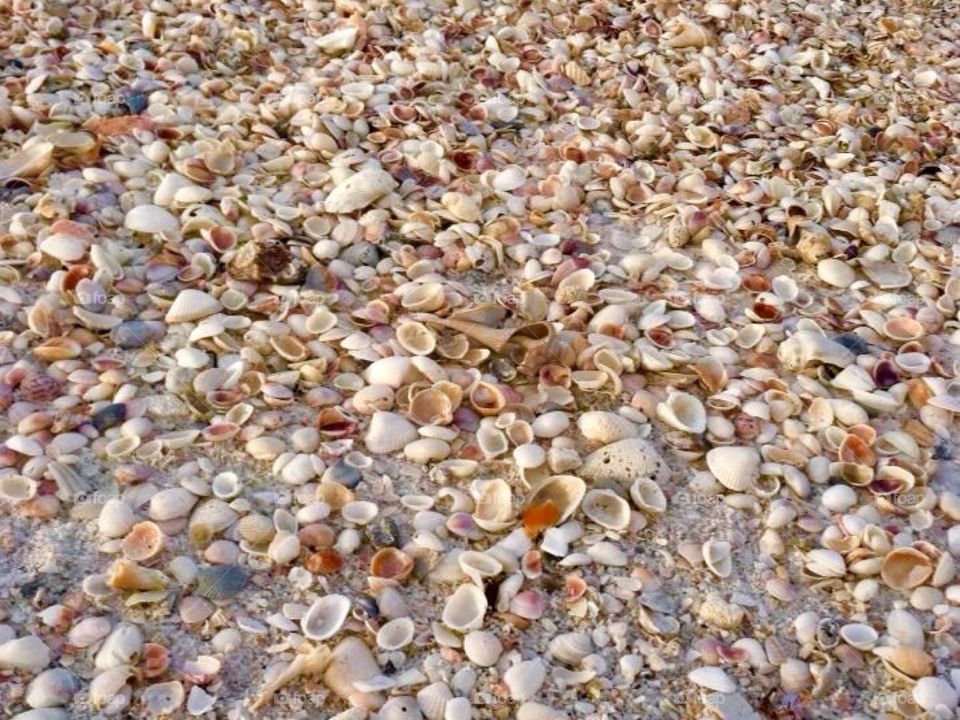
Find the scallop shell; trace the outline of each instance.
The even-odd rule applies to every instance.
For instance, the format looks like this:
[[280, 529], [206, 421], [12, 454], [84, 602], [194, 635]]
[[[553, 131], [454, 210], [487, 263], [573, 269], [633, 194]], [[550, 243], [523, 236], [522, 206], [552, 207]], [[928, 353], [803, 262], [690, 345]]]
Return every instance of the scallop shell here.
[[194, 322], [219, 312], [223, 309], [221, 303], [214, 297], [202, 291], [189, 288], [181, 291], [171, 305], [164, 319], [169, 324], [184, 322]]
[[447, 627], [460, 632], [464, 632], [479, 629], [482, 625], [488, 604], [483, 589], [471, 583], [459, 586], [455, 592], [446, 601], [442, 615], [442, 621]]
[[301, 628], [306, 638], [319, 641], [328, 639], [339, 633], [349, 614], [352, 602], [346, 597], [337, 593], [320, 598], [314, 602], [301, 619]]
[[589, 519], [605, 528], [618, 531], [626, 529], [630, 522], [631, 515], [629, 506], [625, 500], [611, 490], [601, 489], [587, 491], [582, 501], [582, 510]]
[[759, 453], [753, 448], [742, 446], [723, 446], [714, 448], [707, 452], [706, 457], [707, 466], [716, 479], [725, 487], [736, 492], [745, 492], [753, 489], [756, 485], [761, 459]]
[[688, 433], [699, 434], [705, 432], [707, 421], [706, 409], [701, 401], [694, 396], [683, 392], [671, 392], [665, 402], [658, 404], [657, 409], [657, 415], [664, 422], [674, 428]]
[[397, 187], [397, 183], [390, 174], [379, 168], [369, 167], [363, 169], [352, 175], [338, 185], [327, 197], [324, 204], [326, 212], [338, 214], [350, 213], [364, 208], [375, 202], [392, 191]]

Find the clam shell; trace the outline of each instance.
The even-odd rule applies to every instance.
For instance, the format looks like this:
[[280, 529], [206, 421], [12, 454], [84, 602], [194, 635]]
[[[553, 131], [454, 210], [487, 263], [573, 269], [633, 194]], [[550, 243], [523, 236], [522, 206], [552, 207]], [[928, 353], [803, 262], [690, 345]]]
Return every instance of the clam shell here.
[[458, 557], [458, 562], [462, 570], [473, 582], [482, 587], [486, 578], [493, 577], [503, 572], [503, 564], [489, 553], [467, 550], [460, 553]]
[[873, 649], [873, 653], [882, 659], [884, 664], [910, 678], [918, 678], [931, 675], [934, 670], [934, 659], [923, 650], [906, 646], [884, 646]]
[[960, 701], [960, 696], [957, 689], [945, 680], [935, 677], [924, 677], [917, 681], [912, 690], [912, 697], [919, 707], [939, 717], [948, 717], [953, 714]]
[[551, 640], [549, 646], [550, 655], [556, 660], [569, 665], [578, 665], [589, 655], [594, 652], [594, 645], [587, 632], [570, 632], [558, 635]]
[[94, 661], [96, 669], [102, 671], [133, 664], [138, 661], [143, 650], [144, 642], [142, 634], [138, 627], [131, 623], [124, 622], [117, 625], [107, 637], [97, 654]]
[[41, 673], [34, 678], [28, 686], [25, 698], [26, 703], [32, 708], [51, 708], [69, 704], [78, 688], [76, 677], [68, 670], [64, 668], [52, 668]]
[[601, 443], [605, 445], [621, 440], [637, 436], [637, 428], [631, 421], [614, 413], [603, 411], [589, 411], [581, 414], [577, 421], [578, 428], [583, 436], [588, 440]]
[[638, 478], [633, 484], [630, 489], [630, 494], [631, 498], [639, 509], [658, 514], [665, 512], [667, 507], [667, 502], [666, 497], [657, 483], [648, 478]]
[[839, 633], [842, 640], [856, 649], [865, 651], [873, 648], [880, 636], [875, 629], [869, 625], [862, 623], [850, 623], [841, 627]]
[[589, 490], [584, 496], [581, 506], [584, 513], [590, 520], [605, 528], [618, 531], [626, 529], [630, 522], [631, 515], [629, 506], [625, 500], [611, 490], [599, 489]]
[[688, 679], [695, 684], [713, 691], [727, 694], [735, 692], [738, 688], [737, 684], [723, 669], [716, 667], [702, 667], [695, 669], [688, 673]]
[[417, 439], [418, 435], [416, 428], [411, 422], [401, 415], [395, 413], [383, 411], [375, 411], [364, 438], [365, 447], [371, 452], [378, 454], [391, 454], [403, 449], [405, 445]]
[[442, 621], [447, 627], [460, 632], [464, 632], [478, 629], [482, 626], [488, 603], [482, 588], [472, 583], [459, 586], [455, 592], [446, 601], [442, 615]]
[[509, 484], [500, 479], [476, 481], [471, 487], [471, 491], [475, 504], [472, 517], [480, 527], [489, 531], [496, 532], [510, 526], [514, 521], [513, 494]]
[[707, 452], [706, 457], [707, 466], [716, 479], [725, 487], [736, 492], [743, 492], [751, 490], [755, 487], [761, 460], [759, 453], [753, 448], [742, 446], [723, 446], [714, 448]]
[[474, 630], [465, 636], [463, 642], [464, 652], [470, 662], [480, 667], [490, 667], [496, 664], [503, 651], [503, 645], [494, 633], [486, 631]]
[[202, 291], [189, 288], [181, 291], [171, 305], [164, 319], [169, 324], [184, 322], [191, 322], [199, 320], [219, 312], [223, 309], [221, 303], [214, 297]]
[[412, 620], [406, 617], [391, 620], [384, 624], [377, 633], [376, 639], [378, 647], [384, 650], [391, 651], [402, 649], [412, 642], [415, 634], [415, 626]]
[[665, 402], [658, 404], [657, 409], [657, 415], [664, 422], [674, 428], [688, 433], [699, 434], [705, 432], [707, 423], [706, 409], [701, 401], [694, 396], [683, 392], [671, 392]]
[[180, 223], [176, 216], [165, 209], [156, 205], [144, 204], [132, 208], [126, 215], [124, 221], [124, 227], [135, 232], [154, 234], [177, 232], [180, 228]]
[[397, 341], [403, 349], [414, 355], [430, 355], [436, 347], [437, 341], [435, 333], [422, 323], [411, 321], [400, 323], [396, 330]]
[[731, 549], [730, 543], [725, 541], [709, 540], [703, 544], [702, 551], [704, 561], [707, 566], [717, 577], [726, 578], [730, 576], [733, 567]]
[[339, 632], [350, 612], [351, 604], [350, 599], [342, 595], [332, 594], [320, 598], [313, 603], [301, 620], [301, 628], [306, 638], [319, 641], [329, 639]]
[[559, 475], [546, 478], [537, 484], [532, 490], [527, 500], [526, 508], [535, 507], [548, 502], [554, 506], [558, 514], [554, 524], [561, 524], [571, 517], [580, 505], [586, 492], [586, 485], [583, 480], [578, 477], [569, 475]]
[[0, 478], [0, 499], [15, 504], [22, 503], [32, 499], [36, 496], [38, 484], [33, 479], [18, 475], [8, 475]]
[[327, 197], [324, 204], [326, 212], [338, 214], [346, 214], [365, 208], [389, 193], [397, 187], [397, 183], [390, 174], [379, 168], [369, 167], [361, 170], [347, 178], [336, 187]]
[[518, 662], [511, 666], [503, 675], [503, 680], [506, 685], [513, 700], [520, 701], [528, 700], [539, 691], [546, 679], [547, 671], [546, 665], [541, 658], [535, 658], [531, 660]]
[[0, 669], [7, 670], [20, 670], [35, 673], [42, 671], [49, 665], [52, 658], [52, 653], [48, 646], [38, 637], [34, 635], [29, 635], [19, 638], [11, 639], [0, 644]]
[[908, 547], [902, 547], [889, 552], [883, 559], [880, 571], [883, 582], [890, 587], [899, 590], [909, 590], [923, 584], [933, 574], [933, 564], [930, 558], [916, 549]]

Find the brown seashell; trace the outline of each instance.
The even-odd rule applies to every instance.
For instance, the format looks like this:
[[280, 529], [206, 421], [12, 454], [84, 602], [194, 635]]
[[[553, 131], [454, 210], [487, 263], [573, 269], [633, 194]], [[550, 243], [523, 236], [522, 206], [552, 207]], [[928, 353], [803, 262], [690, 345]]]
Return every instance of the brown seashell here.
[[331, 438], [336, 438], [347, 437], [353, 434], [356, 430], [358, 425], [357, 421], [349, 417], [337, 407], [327, 407], [322, 409], [318, 415], [316, 423], [318, 429], [322, 435]]
[[169, 580], [163, 572], [143, 567], [134, 562], [124, 559], [118, 559], [112, 564], [108, 571], [107, 584], [112, 588], [119, 590], [149, 591], [166, 589], [169, 584]]
[[867, 442], [857, 434], [852, 433], [848, 433], [844, 438], [839, 447], [839, 457], [841, 462], [859, 463], [868, 466], [873, 466], [876, 462], [876, 456], [870, 448]]
[[[406, 416], [419, 425], [448, 425], [453, 419], [454, 405], [449, 395], [442, 389], [431, 387], [418, 391], [412, 398]], [[450, 385], [459, 389], [459, 387], [450, 383], [443, 384]]]
[[399, 549], [391, 547], [386, 547], [376, 552], [371, 559], [371, 574], [375, 577], [402, 582], [409, 576], [414, 566], [414, 559]]
[[880, 572], [882, 578], [885, 584], [892, 588], [905, 591], [923, 584], [933, 574], [933, 563], [927, 555], [912, 547], [901, 547], [890, 552], [884, 557]]
[[506, 404], [506, 400], [502, 391], [496, 385], [478, 380], [470, 389], [468, 394], [468, 398], [472, 407], [481, 415], [487, 416], [499, 414]]
[[310, 555], [305, 562], [305, 566], [311, 573], [327, 575], [337, 572], [343, 567], [344, 561], [342, 557], [336, 550], [330, 549], [322, 549]]
[[124, 557], [134, 562], [141, 563], [147, 563], [156, 558], [164, 547], [165, 537], [159, 526], [151, 521], [144, 521], [135, 524], [124, 538], [121, 544], [121, 551]]
[[165, 646], [155, 643], [144, 643], [142, 653], [138, 666], [142, 675], [147, 678], [153, 678], [158, 677], [164, 674], [169, 666], [170, 662], [169, 650]]
[[886, 666], [890, 669], [897, 671], [909, 679], [914, 679], [931, 675], [934, 668], [934, 659], [921, 649], [903, 645], [892, 647], [879, 647], [874, 649], [873, 653], [880, 657]]
[[249, 242], [240, 247], [228, 264], [228, 269], [232, 277], [241, 280], [246, 280], [256, 282], [274, 280], [283, 276], [288, 270], [293, 259], [292, 254], [286, 244], [277, 239], [265, 239]]
[[354, 499], [354, 493], [342, 484], [329, 480], [323, 480], [317, 487], [315, 495], [315, 499], [319, 501], [324, 502], [334, 510], [339, 510]]

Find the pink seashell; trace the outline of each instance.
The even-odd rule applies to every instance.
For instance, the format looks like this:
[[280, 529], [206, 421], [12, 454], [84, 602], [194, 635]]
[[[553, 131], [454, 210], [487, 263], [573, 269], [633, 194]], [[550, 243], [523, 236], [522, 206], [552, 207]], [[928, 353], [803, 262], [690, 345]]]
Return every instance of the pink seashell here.
[[509, 609], [513, 614], [526, 619], [534, 620], [540, 618], [544, 613], [547, 606], [547, 602], [544, 596], [533, 590], [519, 592], [510, 602]]

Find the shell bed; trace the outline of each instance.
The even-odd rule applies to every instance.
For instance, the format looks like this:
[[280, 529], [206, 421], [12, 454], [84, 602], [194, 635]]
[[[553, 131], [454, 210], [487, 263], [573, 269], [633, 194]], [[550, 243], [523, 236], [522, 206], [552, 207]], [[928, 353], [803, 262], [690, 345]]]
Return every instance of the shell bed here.
[[665, 0], [591, 3], [566, 0], [3, 0], [0, 9], [0, 713], [15, 720], [307, 720], [957, 720], [960, 689], [960, 475], [956, 417], [960, 410], [960, 56], [957, 0]]

